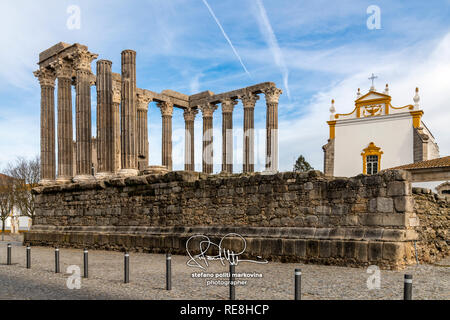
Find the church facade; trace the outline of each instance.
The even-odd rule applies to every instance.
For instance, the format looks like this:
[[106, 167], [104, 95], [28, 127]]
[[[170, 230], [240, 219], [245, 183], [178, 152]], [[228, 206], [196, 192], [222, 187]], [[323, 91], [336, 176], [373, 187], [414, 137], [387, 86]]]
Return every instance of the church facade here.
[[349, 113], [336, 113], [333, 99], [330, 110], [331, 114], [328, 122], [329, 130], [329, 136], [328, 143], [323, 147], [324, 155], [324, 173], [329, 176], [337, 176], [348, 177], [360, 174], [375, 174], [382, 170], [410, 163], [439, 158], [439, 148], [434, 137], [421, 118], [424, 113], [419, 104], [420, 100], [418, 87], [413, 99], [414, 104], [398, 107], [392, 106], [388, 84], [383, 93], [377, 92], [372, 84], [369, 92], [363, 95], [358, 91], [354, 109]]

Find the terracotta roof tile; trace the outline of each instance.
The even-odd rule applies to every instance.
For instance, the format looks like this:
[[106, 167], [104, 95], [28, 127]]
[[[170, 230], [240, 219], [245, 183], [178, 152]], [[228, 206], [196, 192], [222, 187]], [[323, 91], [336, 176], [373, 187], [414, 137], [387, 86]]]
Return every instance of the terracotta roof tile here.
[[445, 156], [447, 157], [443, 157], [425, 161], [418, 162], [406, 165], [398, 166], [399, 167], [389, 168], [392, 169], [400, 169], [411, 170], [418, 169], [433, 168], [450, 167], [450, 156]]

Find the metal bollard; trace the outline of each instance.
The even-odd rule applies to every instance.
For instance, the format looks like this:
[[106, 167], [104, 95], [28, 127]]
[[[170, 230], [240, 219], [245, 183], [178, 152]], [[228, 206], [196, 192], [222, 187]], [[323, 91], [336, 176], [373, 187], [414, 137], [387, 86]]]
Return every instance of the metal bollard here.
[[295, 269], [295, 300], [301, 300], [301, 278], [302, 272], [301, 274], [301, 269]]
[[83, 253], [84, 255], [84, 278], [88, 278], [88, 250], [86, 249], [85, 248]]
[[12, 246], [9, 242], [7, 245], [7, 265], [11, 265], [12, 263]]
[[26, 268], [29, 269], [31, 268], [31, 249], [30, 245], [27, 245], [26, 250]]
[[234, 281], [233, 274], [235, 274], [235, 265], [230, 264], [230, 272], [229, 295], [229, 300], [235, 300], [235, 286], [231, 283]]
[[124, 283], [129, 283], [129, 253], [126, 252], [124, 256]]
[[412, 275], [408, 274], [405, 274], [404, 279], [404, 300], [412, 300]]
[[60, 273], [60, 263], [59, 248], [56, 247], [55, 250], [55, 273]]
[[171, 268], [171, 255], [172, 254], [168, 253], [166, 255], [166, 290], [170, 290], [172, 289], [172, 285]]

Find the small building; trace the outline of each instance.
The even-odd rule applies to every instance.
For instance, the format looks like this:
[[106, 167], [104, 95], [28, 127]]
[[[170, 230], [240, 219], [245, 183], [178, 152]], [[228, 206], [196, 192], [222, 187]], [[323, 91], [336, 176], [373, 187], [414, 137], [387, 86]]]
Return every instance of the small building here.
[[446, 197], [447, 201], [450, 201], [450, 182], [448, 181], [445, 182], [436, 187], [436, 189], [439, 195]]
[[333, 99], [330, 110], [331, 114], [328, 122], [329, 128], [329, 139], [327, 144], [323, 146], [324, 156], [324, 171], [325, 175], [348, 177], [360, 174], [375, 174], [382, 170], [412, 163], [439, 158], [439, 148], [432, 133], [422, 120], [424, 112], [420, 107], [419, 89], [417, 88], [413, 98], [414, 104], [398, 107], [392, 105], [388, 84], [383, 92], [377, 92], [372, 83], [370, 91], [362, 95], [359, 89], [353, 110], [348, 113], [336, 113], [335, 103]]

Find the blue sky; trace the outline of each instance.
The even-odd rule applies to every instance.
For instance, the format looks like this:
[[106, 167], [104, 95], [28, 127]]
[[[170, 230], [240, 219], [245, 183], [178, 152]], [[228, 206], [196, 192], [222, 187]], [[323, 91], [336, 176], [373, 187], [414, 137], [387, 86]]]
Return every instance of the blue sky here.
[[[379, 77], [375, 83], [380, 92], [388, 82], [394, 105], [400, 106], [412, 103], [415, 86], [420, 87], [421, 105], [425, 112], [424, 121], [436, 137], [442, 156], [450, 154], [450, 138], [448, 127], [450, 118], [450, 1], [347, 1], [296, 1], [242, 0], [238, 1], [170, 0], [129, 1], [107, 0], [63, 1], [59, 0], [23, 1], [2, 1], [0, 5], [0, 38], [2, 45], [0, 55], [0, 169], [17, 156], [32, 156], [39, 153], [39, 85], [32, 72], [37, 69], [38, 53], [59, 42], [86, 44], [101, 59], [113, 60], [113, 72], [120, 72], [120, 52], [125, 49], [137, 50], [137, 69], [138, 87], [158, 92], [168, 88], [187, 94], [209, 90], [219, 93], [267, 81], [275, 82], [284, 91], [279, 105], [280, 141], [280, 170], [291, 170], [295, 158], [302, 153], [315, 168], [322, 170], [323, 153], [321, 147], [327, 141], [330, 100], [336, 99], [337, 113], [352, 111], [357, 88], [367, 91], [370, 86], [369, 76], [374, 73]], [[161, 115], [155, 104], [150, 104], [149, 117], [150, 164], [161, 164]], [[181, 110], [174, 112], [174, 169], [183, 169], [184, 123]], [[256, 129], [261, 131], [262, 138], [257, 140], [257, 169], [263, 169], [265, 113], [264, 98], [255, 107]], [[215, 115], [215, 170], [220, 171], [221, 143], [221, 109]], [[377, 5], [381, 11], [381, 29], [368, 30], [366, 23], [368, 18], [367, 7]], [[68, 9], [72, 4], [80, 7], [81, 29], [67, 29]], [[196, 161], [201, 168], [201, 114], [196, 119]], [[241, 129], [243, 113], [241, 103], [234, 112], [234, 128]], [[235, 144], [236, 163], [240, 163], [242, 133], [237, 132]], [[222, 26], [225, 36], [207, 6]], [[92, 110], [95, 115], [95, 96]]]

